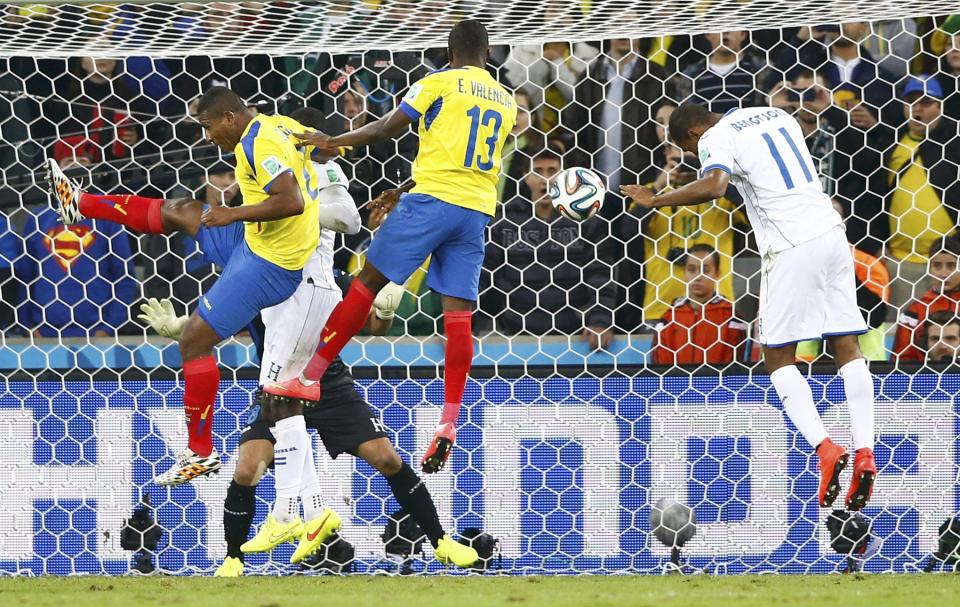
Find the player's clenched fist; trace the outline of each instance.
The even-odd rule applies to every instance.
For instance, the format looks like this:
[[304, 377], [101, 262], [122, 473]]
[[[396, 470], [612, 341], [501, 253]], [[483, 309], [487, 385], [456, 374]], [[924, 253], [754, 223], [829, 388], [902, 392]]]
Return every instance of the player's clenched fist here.
[[620, 192], [624, 195], [628, 196], [634, 200], [639, 206], [646, 208], [652, 208], [654, 200], [654, 193], [648, 188], [638, 185], [624, 185], [620, 187]]
[[201, 214], [201, 224], [207, 227], [216, 227], [225, 226], [235, 222], [234, 209], [230, 207], [220, 206], [210, 206]]

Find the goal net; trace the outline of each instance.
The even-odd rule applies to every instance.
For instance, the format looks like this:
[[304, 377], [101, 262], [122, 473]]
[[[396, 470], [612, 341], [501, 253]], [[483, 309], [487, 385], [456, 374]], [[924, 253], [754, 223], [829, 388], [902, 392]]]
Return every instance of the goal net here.
[[[513, 573], [657, 573], [671, 567], [720, 573], [764, 572], [909, 571], [951, 563], [949, 523], [960, 505], [958, 436], [960, 245], [955, 243], [960, 176], [960, 1], [855, 2], [526, 0], [502, 1], [296, 0], [284, 2], [8, 3], [0, 9], [0, 514], [0, 573], [210, 573], [224, 558], [223, 503], [235, 464], [238, 440], [256, 404], [258, 350], [247, 333], [228, 340], [216, 350], [223, 376], [213, 427], [225, 464], [220, 475], [168, 490], [151, 483], [185, 444], [178, 346], [136, 319], [148, 298], [169, 299], [178, 315], [192, 310], [219, 272], [189, 236], [140, 234], [100, 220], [64, 227], [51, 208], [41, 165], [49, 157], [92, 191], [229, 203], [237, 199], [233, 157], [205, 141], [195, 117], [197, 97], [211, 85], [228, 85], [260, 112], [287, 114], [305, 105], [322, 111], [331, 134], [357, 128], [391, 111], [414, 81], [446, 65], [446, 33], [462, 17], [483, 19], [491, 34], [490, 70], [517, 98], [519, 121], [505, 148], [497, 214], [490, 222], [474, 326], [476, 353], [451, 462], [442, 473], [424, 477], [446, 529], [483, 547], [485, 570]], [[739, 200], [733, 197], [686, 209], [645, 212], [617, 193], [621, 184], [642, 184], [660, 192], [694, 180], [700, 164], [665, 141], [664, 126], [673, 108], [691, 98], [718, 112], [763, 104], [784, 108], [798, 119], [824, 188], [843, 217], [856, 265], [858, 300], [871, 331], [860, 338], [876, 382], [878, 480], [870, 506], [857, 515], [817, 507], [816, 456], [789, 422], [763, 368], [756, 337], [761, 261]], [[416, 466], [438, 423], [443, 396], [443, 330], [440, 297], [428, 288], [429, 261], [410, 278], [387, 336], [360, 335], [342, 355], [403, 459]], [[440, 568], [418, 530], [392, 521], [399, 508], [386, 481], [370, 465], [345, 454], [332, 460], [317, 437], [314, 444], [325, 500], [345, 521], [338, 540], [313, 559], [319, 570], [335, 572], [436, 572]], [[334, 260], [343, 289], [360, 268], [372, 234], [368, 201], [408, 180], [418, 141], [413, 131], [393, 142], [345, 151], [338, 160], [364, 222], [360, 234], [336, 234]], [[812, 339], [797, 350], [833, 440], [851, 446], [844, 391], [824, 344]], [[544, 194], [559, 169], [578, 166], [595, 170], [610, 190], [598, 215], [580, 224], [560, 217]], [[287, 546], [246, 559], [249, 572], [289, 571]], [[257, 525], [276, 495], [269, 471], [257, 487]]]

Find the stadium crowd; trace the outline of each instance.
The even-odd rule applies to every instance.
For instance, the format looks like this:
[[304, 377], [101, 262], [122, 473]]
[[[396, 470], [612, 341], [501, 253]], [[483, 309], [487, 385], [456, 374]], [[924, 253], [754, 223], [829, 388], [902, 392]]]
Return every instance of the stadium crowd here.
[[[521, 114], [504, 154], [499, 213], [490, 224], [476, 331], [506, 335], [578, 335], [593, 348], [607, 347], [614, 335], [651, 333], [654, 364], [719, 364], [756, 359], [748, 342], [757, 307], [760, 261], [736, 195], [696, 207], [647, 211], [616, 194], [620, 184], [642, 183], [659, 192], [695, 180], [700, 162], [665, 140], [665, 123], [679, 103], [693, 98], [720, 113], [739, 107], [773, 104], [793, 114], [801, 125], [824, 187], [845, 220], [857, 271], [859, 302], [872, 330], [861, 339], [865, 353], [873, 360], [955, 359], [960, 338], [960, 242], [956, 233], [960, 203], [960, 16], [685, 36], [497, 47], [488, 66], [515, 95]], [[27, 183], [46, 156], [107, 192], [122, 188], [151, 196], [196, 197], [211, 204], [230, 203], [238, 196], [231, 167], [221, 162], [192, 117], [199, 94], [211, 85], [229, 85], [260, 111], [287, 113], [305, 104], [329, 115], [328, 132], [340, 133], [391, 111], [410, 83], [445, 64], [444, 49], [335, 55], [148, 58], [0, 59], [0, 162], [6, 183]], [[129, 318], [143, 297], [172, 298], [180, 312], [192, 306], [215, 271], [188, 237], [139, 236], [90, 221], [63, 228], [42, 201], [5, 188], [0, 201], [0, 281], [3, 291], [0, 324], [6, 336], [64, 337], [143, 333]], [[352, 181], [350, 191], [359, 206], [408, 179], [418, 140], [412, 132], [398, 142], [345, 151], [341, 161]], [[591, 167], [605, 178], [609, 192], [600, 215], [580, 225], [557, 214], [547, 195], [547, 180], [571, 165]], [[422, 279], [428, 264], [409, 281], [394, 334], [432, 335], [438, 331], [439, 304]], [[232, 19], [228, 6], [174, 18], [172, 27], [183, 37], [223, 36], [247, 24]], [[371, 231], [341, 239], [335, 264], [349, 275], [361, 262]], [[806, 359], [819, 356], [819, 343], [800, 348]], [[10, 13], [6, 19], [44, 19]]]

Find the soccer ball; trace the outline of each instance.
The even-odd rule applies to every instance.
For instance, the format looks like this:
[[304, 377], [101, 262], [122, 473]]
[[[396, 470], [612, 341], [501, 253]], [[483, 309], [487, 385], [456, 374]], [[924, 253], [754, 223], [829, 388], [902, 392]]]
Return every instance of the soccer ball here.
[[602, 205], [606, 190], [603, 180], [594, 172], [585, 168], [575, 167], [561, 171], [550, 185], [549, 194], [554, 206], [561, 215], [575, 221], [583, 221], [591, 217], [598, 212]]
[[669, 548], [680, 548], [695, 535], [697, 530], [697, 523], [694, 511], [684, 504], [664, 498], [659, 500], [650, 511], [649, 521], [651, 530], [656, 538]]

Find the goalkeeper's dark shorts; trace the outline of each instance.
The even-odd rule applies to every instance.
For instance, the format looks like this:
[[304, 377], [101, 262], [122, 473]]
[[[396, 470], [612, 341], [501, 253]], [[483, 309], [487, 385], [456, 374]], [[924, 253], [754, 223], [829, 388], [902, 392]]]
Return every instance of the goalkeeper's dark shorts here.
[[[306, 427], [315, 429], [332, 459], [343, 453], [355, 455], [358, 447], [366, 441], [387, 437], [379, 417], [362, 398], [353, 386], [353, 379], [342, 362], [338, 358], [328, 368], [322, 379], [323, 386], [321, 400], [315, 405], [304, 409]], [[247, 422], [239, 440], [239, 445], [251, 440], [262, 439], [275, 443], [269, 424], [263, 417], [260, 404], [256, 402], [250, 410]]]

